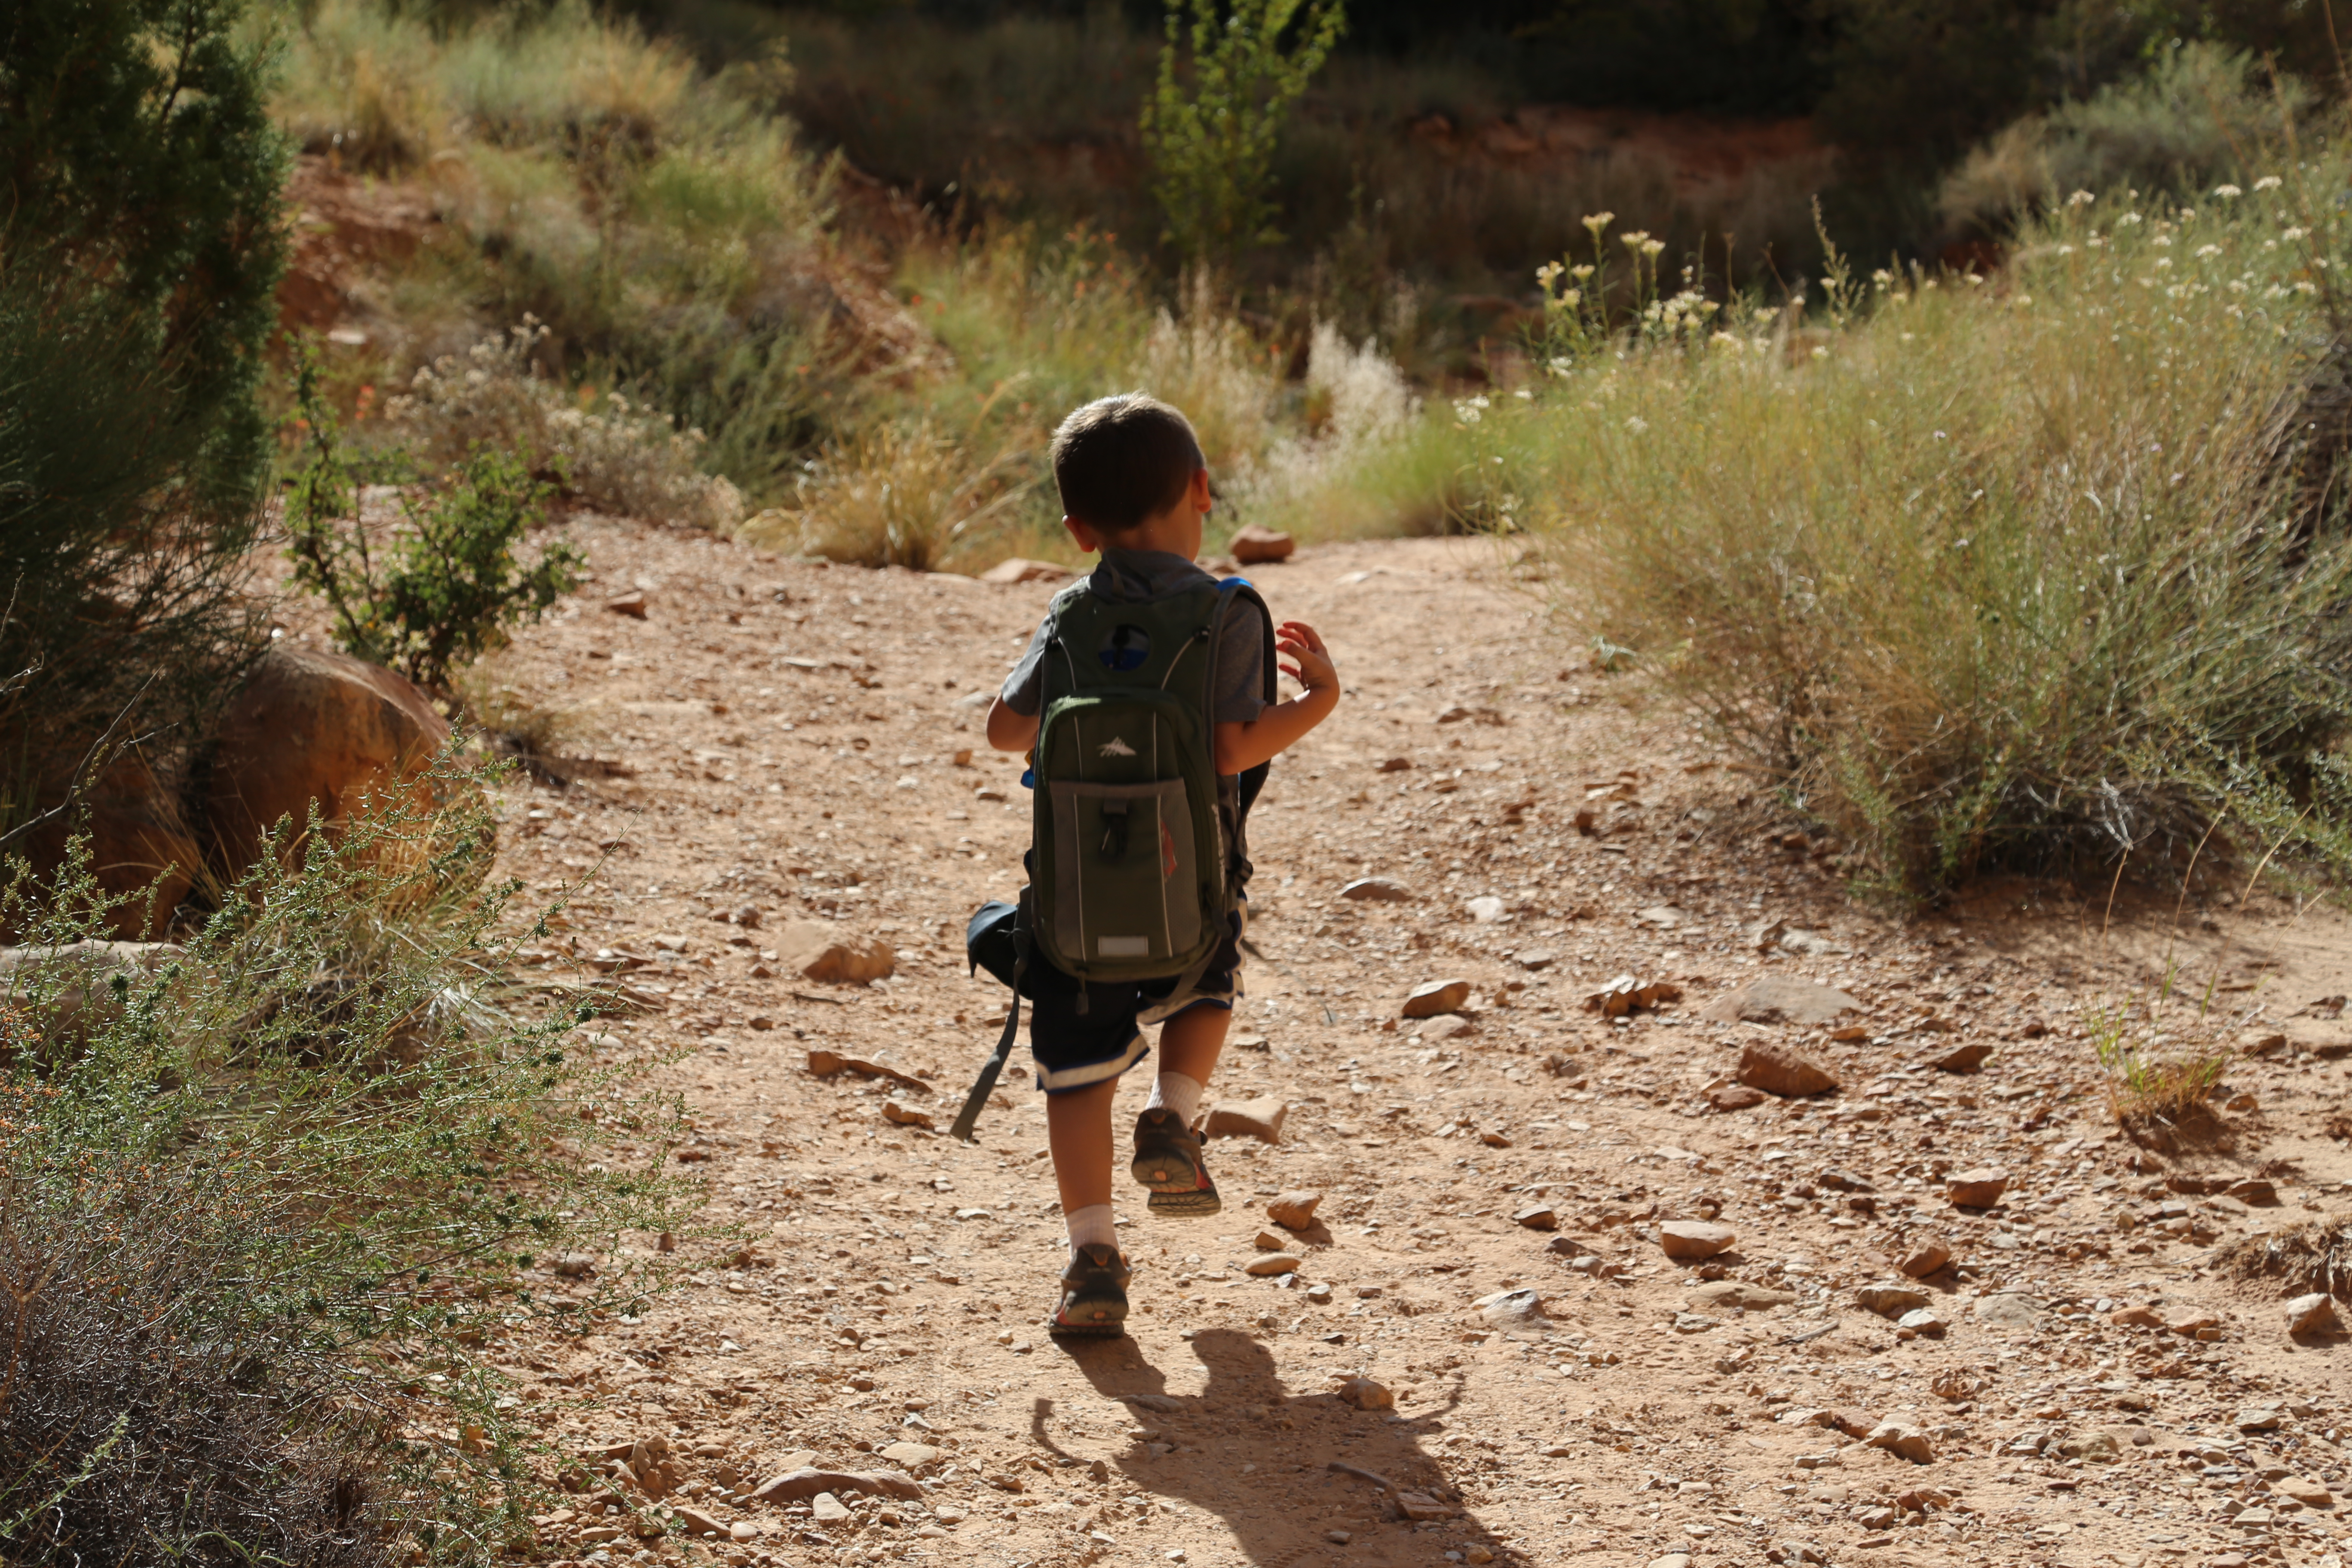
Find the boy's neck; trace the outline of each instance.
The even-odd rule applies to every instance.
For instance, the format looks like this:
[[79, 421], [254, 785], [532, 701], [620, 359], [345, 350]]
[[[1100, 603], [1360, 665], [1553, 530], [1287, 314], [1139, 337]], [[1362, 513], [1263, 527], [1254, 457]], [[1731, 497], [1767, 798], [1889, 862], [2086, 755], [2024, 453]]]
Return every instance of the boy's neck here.
[[1119, 536], [1102, 538], [1100, 548], [1106, 557], [1113, 553], [1161, 553], [1177, 555], [1188, 561], [1196, 557], [1200, 530], [1196, 520], [1170, 516], [1149, 519]]

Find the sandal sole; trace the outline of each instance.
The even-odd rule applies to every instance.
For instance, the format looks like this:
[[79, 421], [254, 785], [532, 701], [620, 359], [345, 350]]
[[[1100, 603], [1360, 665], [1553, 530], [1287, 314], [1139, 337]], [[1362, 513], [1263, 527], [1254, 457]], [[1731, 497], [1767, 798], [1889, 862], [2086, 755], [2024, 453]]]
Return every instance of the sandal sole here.
[[1047, 1334], [1057, 1339], [1107, 1339], [1125, 1337], [1124, 1319], [1118, 1322], [1099, 1325], [1067, 1325], [1053, 1322], [1046, 1324]]
[[1052, 1334], [1088, 1337], [1115, 1337], [1125, 1333], [1125, 1322], [1129, 1314], [1129, 1302], [1121, 1299], [1081, 1304], [1078, 1310], [1081, 1313], [1098, 1312], [1103, 1314], [1088, 1321], [1083, 1314], [1079, 1321], [1065, 1322], [1058, 1316], [1049, 1317], [1046, 1327]]
[[1195, 1189], [1171, 1191], [1154, 1189], [1146, 1202], [1149, 1213], [1168, 1217], [1187, 1218], [1205, 1217], [1218, 1214], [1222, 1209], [1222, 1199], [1213, 1190], [1204, 1192]]

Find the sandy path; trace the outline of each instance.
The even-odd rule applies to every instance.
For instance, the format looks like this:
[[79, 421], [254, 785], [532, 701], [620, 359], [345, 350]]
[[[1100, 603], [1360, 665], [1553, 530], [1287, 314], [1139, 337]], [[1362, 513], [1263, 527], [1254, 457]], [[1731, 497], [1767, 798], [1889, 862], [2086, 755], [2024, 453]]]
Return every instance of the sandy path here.
[[[883, 1120], [886, 1094], [949, 1120], [1002, 1015], [1002, 991], [962, 972], [961, 922], [982, 898], [1011, 896], [1028, 826], [1015, 764], [982, 752], [977, 713], [1051, 591], [797, 564], [683, 533], [587, 521], [577, 527], [599, 578], [508, 657], [507, 678], [541, 701], [591, 716], [635, 775], [512, 793], [508, 867], [552, 891], [623, 840], [564, 936], [649, 961], [627, 978], [663, 1004], [620, 1032], [694, 1047], [664, 1080], [691, 1100], [715, 1215], [766, 1232], [751, 1268], [707, 1267], [645, 1317], [569, 1341], [526, 1327], [500, 1354], [549, 1436], [572, 1453], [654, 1433], [688, 1453], [695, 1505], [756, 1532], [746, 1543], [655, 1546], [751, 1563], [1415, 1564], [1498, 1562], [2225, 1563], [2230, 1551], [2294, 1563], [2335, 1562], [2336, 1511], [2286, 1500], [2263, 1475], [2341, 1478], [2339, 1351], [2284, 1339], [2272, 1287], [2225, 1283], [2198, 1268], [2215, 1242], [2338, 1206], [2352, 1162], [2321, 1127], [2341, 1093], [2340, 1025], [2298, 1016], [2287, 1048], [2234, 1070], [2236, 1152], [2160, 1166], [2115, 1132], [2080, 1024], [2087, 1002], [2137, 987], [2167, 951], [2170, 905], [2102, 919], [2048, 889], [1994, 888], [1955, 913], [1904, 924], [1848, 903], [1832, 869], [1680, 721], [1588, 668], [1489, 546], [1423, 541], [1330, 548], [1255, 574], [1277, 613], [1321, 626], [1351, 692], [1335, 721], [1280, 763], [1254, 823], [1258, 949], [1215, 1100], [1272, 1095], [1289, 1106], [1280, 1143], [1226, 1138], [1212, 1146], [1226, 1213], [1186, 1226], [1120, 1208], [1137, 1274], [1130, 1338], [1065, 1350], [1038, 1331], [1062, 1248], [1036, 1093], [1014, 1078], [971, 1148]], [[2336, 918], [2257, 898], [2243, 910], [2193, 910], [2176, 954], [2228, 973], [2225, 1004], [2276, 1018], [2352, 986], [2352, 946]], [[723, 1500], [728, 1477], [764, 1478], [802, 1453], [844, 1468], [898, 1442], [925, 1500], [847, 1500], [847, 1517]], [[1835, 984], [1857, 1000], [1864, 1036], [1696, 1018], [1706, 1002], [1763, 973]], [[761, 973], [775, 931], [811, 918], [896, 944], [897, 977], [855, 989]], [[1723, 1112], [1707, 1099], [1753, 1042], [1796, 1046], [1839, 1076], [1839, 1093]], [[1689, 1307], [1700, 1278], [1660, 1251], [1658, 1225], [1713, 1215], [1738, 1234], [1710, 1270], [1790, 1298], [1758, 1310]], [[1921, 1286], [1949, 1331], [1909, 1339], [1854, 1297], [1933, 1237], [1957, 1258]], [[1246, 1276], [1267, 1196], [1302, 1187], [1327, 1194], [1291, 1286]], [[1610, 1025], [1578, 1004], [1621, 972], [1678, 982], [1682, 1005]], [[1473, 983], [1474, 1012], [1425, 1026], [1396, 1022], [1412, 985], [1457, 975]], [[2263, 1166], [2284, 1207], [2168, 1192], [2167, 1174], [2246, 1176]], [[929, 1094], [805, 1070], [812, 1047], [859, 1055], [929, 1081]], [[2005, 1203], [1987, 1215], [1953, 1209], [1939, 1177], [1980, 1163], [2011, 1173]], [[631, 1556], [568, 1518], [545, 1525], [544, 1551], [591, 1563]], [[1918, 1427], [1934, 1458], [1917, 1464], [1839, 1433], [1892, 1420]], [[1334, 1459], [1427, 1495], [1448, 1517], [1412, 1523]], [[1538, 1292], [1545, 1321], [1498, 1328], [1473, 1304], [1514, 1287]], [[2164, 1321], [2215, 1320], [2214, 1339], [2114, 1323], [2114, 1311], [2151, 1303]], [[1407, 883], [1411, 902], [1348, 904], [1339, 888], [1364, 874]], [[1972, 1040], [1999, 1047], [1982, 1073], [1956, 1078], [1924, 1064]], [[1393, 1390], [1395, 1410], [1355, 1410], [1332, 1392], [1357, 1374]], [[1754, 929], [1773, 919], [1806, 951], [1757, 952]], [[648, 595], [642, 623], [601, 608], [631, 587]], [[2275, 1406], [2276, 1427], [2242, 1435], [2245, 1405]], [[2067, 1457], [2108, 1432], [2123, 1458]], [[1513, 1221], [1549, 1204], [1556, 1233]]]

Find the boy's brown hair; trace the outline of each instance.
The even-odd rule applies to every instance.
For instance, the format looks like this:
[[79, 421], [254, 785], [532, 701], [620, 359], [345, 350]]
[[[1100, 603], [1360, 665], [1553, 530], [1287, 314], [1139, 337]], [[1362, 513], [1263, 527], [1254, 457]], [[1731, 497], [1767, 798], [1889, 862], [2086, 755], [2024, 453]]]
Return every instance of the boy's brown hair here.
[[1123, 533], [1177, 503], [1196, 472], [1207, 467], [1194, 431], [1182, 412], [1139, 391], [1100, 398], [1072, 412], [1055, 430], [1049, 453], [1064, 513], [1108, 534]]

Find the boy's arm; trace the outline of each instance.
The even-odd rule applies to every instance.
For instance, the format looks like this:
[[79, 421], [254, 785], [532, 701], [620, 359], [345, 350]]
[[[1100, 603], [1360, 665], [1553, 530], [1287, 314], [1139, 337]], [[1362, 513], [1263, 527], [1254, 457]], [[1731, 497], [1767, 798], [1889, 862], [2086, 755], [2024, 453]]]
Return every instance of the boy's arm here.
[[1039, 725], [1039, 716], [1020, 714], [1010, 709], [1000, 695], [993, 700], [986, 716], [986, 737], [991, 747], [995, 750], [1018, 752], [1028, 751], [1034, 744]]
[[1245, 722], [1219, 722], [1214, 727], [1215, 768], [1220, 774], [1235, 774], [1267, 762], [1297, 742], [1334, 710], [1341, 691], [1337, 671], [1319, 636], [1306, 622], [1286, 622], [1276, 631], [1276, 653], [1291, 659], [1279, 667], [1306, 688], [1299, 696], [1265, 709], [1258, 719]]

